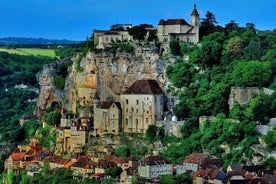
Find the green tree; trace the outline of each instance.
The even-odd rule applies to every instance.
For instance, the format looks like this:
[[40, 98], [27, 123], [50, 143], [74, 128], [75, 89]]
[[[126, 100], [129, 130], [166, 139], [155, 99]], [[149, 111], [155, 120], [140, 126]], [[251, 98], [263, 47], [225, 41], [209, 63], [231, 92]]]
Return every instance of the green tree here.
[[119, 178], [121, 173], [122, 173], [122, 168], [117, 166], [118, 167], [114, 167], [108, 168], [106, 169], [105, 172], [106, 175], [110, 175], [111, 177], [115, 179], [115, 178]]
[[158, 128], [156, 125], [149, 125], [148, 129], [146, 131], [146, 136], [147, 140], [151, 143], [155, 142], [157, 140], [157, 136]]
[[250, 44], [245, 47], [244, 52], [245, 59], [248, 61], [251, 60], [260, 60], [263, 54], [262, 55], [263, 49], [261, 45], [261, 41], [258, 37], [254, 37], [256, 38], [251, 39]]
[[133, 39], [138, 40], [144, 40], [147, 33], [146, 27], [147, 28], [151, 28], [154, 26], [147, 24], [141, 24], [137, 26], [134, 26], [130, 29], [128, 31], [131, 36], [133, 36]]
[[263, 164], [264, 164], [264, 165], [267, 169], [274, 170], [276, 169], [276, 161], [274, 157], [270, 157], [266, 159]]
[[218, 22], [216, 20], [215, 16], [212, 12], [208, 11], [207, 12], [206, 14], [204, 19], [203, 17], [200, 23], [200, 31], [199, 29], [200, 36], [199, 34], [200, 40], [205, 36], [215, 32], [216, 30], [216, 25]]
[[192, 178], [189, 173], [185, 172], [187, 173], [176, 175], [175, 178], [175, 183], [173, 184], [191, 184], [193, 183]]
[[220, 63], [220, 58], [222, 54], [223, 46], [223, 41], [225, 37], [224, 33], [221, 33], [217, 32], [215, 33], [214, 33], [205, 37], [204, 38], [201, 43], [201, 46], [193, 50], [189, 56], [190, 56], [190, 61], [195, 64], [201, 66], [199, 67], [207, 68], [212, 67], [215, 65], [221, 64]]
[[228, 40], [228, 44], [226, 46], [226, 50], [230, 52], [235, 58], [242, 58], [243, 54], [243, 44], [241, 38], [238, 36], [234, 36], [236, 37], [231, 38]]
[[170, 50], [171, 54], [176, 55], [180, 55], [180, 45], [178, 40], [175, 39], [171, 41], [169, 45], [170, 46]]
[[44, 117], [45, 122], [46, 122], [50, 125], [56, 125], [60, 123], [61, 114], [59, 112], [55, 111], [51, 111], [51, 112], [45, 114]]
[[173, 175], [161, 175], [159, 180], [158, 184], [165, 184], [174, 183], [175, 182], [174, 177]]
[[233, 83], [238, 86], [259, 86], [259, 87], [263, 86], [270, 80], [271, 74], [271, 69], [269, 65], [269, 63], [264, 63], [256, 61], [250, 61], [248, 62], [239, 62], [235, 65], [233, 73], [232, 72]]
[[267, 145], [266, 149], [269, 151], [270, 151], [276, 147], [276, 128], [272, 129], [274, 130], [268, 132], [267, 135], [264, 136], [264, 139]]
[[131, 150], [129, 146], [123, 145], [124, 146], [120, 146], [117, 148], [116, 155], [119, 155], [117, 156], [122, 157], [126, 158], [130, 156], [130, 150]]

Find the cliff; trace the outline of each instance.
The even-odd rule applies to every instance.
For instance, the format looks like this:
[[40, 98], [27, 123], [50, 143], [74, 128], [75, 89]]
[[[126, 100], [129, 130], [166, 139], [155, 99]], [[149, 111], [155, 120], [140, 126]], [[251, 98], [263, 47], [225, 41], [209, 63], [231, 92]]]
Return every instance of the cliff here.
[[[165, 75], [165, 66], [172, 61], [166, 60], [168, 61], [161, 60], [157, 54], [148, 50], [145, 51], [143, 48], [137, 48], [135, 54], [131, 54], [119, 52], [115, 53], [107, 52], [101, 51], [103, 52], [95, 53], [89, 52], [82, 58], [78, 56], [70, 58], [50, 64], [44, 66], [43, 70], [37, 75], [40, 87], [40, 93], [37, 105], [37, 110], [36, 114], [39, 116], [48, 108], [56, 103], [69, 110], [74, 112], [78, 112], [80, 116], [90, 116], [92, 112], [93, 100], [94, 96], [96, 92], [102, 101], [120, 101], [119, 95], [128, 87], [137, 80], [146, 79], [155, 79], [165, 86], [167, 81]], [[54, 78], [56, 75], [56, 70], [63, 62], [67, 62], [73, 60], [73, 65], [68, 68], [68, 75], [66, 79], [65, 86], [63, 90], [56, 89], [54, 83]]]

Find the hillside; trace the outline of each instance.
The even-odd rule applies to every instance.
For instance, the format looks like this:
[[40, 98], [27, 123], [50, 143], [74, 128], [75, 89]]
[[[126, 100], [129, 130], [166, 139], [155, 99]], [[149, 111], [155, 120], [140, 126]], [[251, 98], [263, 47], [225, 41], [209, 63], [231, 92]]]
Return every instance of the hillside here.
[[50, 39], [38, 38], [34, 38], [16, 37], [7, 37], [5, 38], [0, 38], [0, 45], [51, 45], [55, 44], [59, 45], [74, 44], [80, 43], [82, 41], [73, 41], [64, 39], [60, 40], [56, 39]]

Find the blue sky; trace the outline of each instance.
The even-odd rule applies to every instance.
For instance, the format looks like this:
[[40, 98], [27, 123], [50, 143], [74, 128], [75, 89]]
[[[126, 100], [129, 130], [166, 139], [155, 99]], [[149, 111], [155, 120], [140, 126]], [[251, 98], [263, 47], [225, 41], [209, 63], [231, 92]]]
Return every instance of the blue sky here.
[[190, 14], [193, 8], [193, 4], [196, 2], [198, 11], [201, 18], [205, 17], [207, 11], [212, 12], [221, 26], [223, 26], [233, 20], [241, 26], [245, 26], [246, 23], [254, 23], [257, 29], [264, 30], [271, 30], [276, 29], [276, 0], [185, 0], [94, 0], [0, 0], [0, 38], [12, 36], [41, 38], [79, 40], [84, 40], [92, 34], [93, 29], [109, 29], [112, 24], [119, 23], [130, 23], [137, 25], [144, 23], [151, 24], [156, 27], [160, 19], [179, 18], [183, 18], [190, 23]]

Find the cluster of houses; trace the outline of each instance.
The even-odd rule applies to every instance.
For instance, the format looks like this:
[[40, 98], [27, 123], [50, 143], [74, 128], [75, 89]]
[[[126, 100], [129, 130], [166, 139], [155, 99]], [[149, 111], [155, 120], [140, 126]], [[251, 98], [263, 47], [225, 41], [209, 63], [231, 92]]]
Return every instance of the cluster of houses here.
[[[175, 39], [177, 39], [182, 42], [193, 43], [198, 43], [199, 39], [199, 14], [196, 8], [196, 4], [194, 4], [194, 7], [190, 15], [190, 25], [186, 20], [182, 19], [169, 19], [167, 20], [161, 19], [158, 24], [158, 28], [147, 28], [148, 32], [154, 30], [157, 34], [158, 40], [164, 42], [169, 42]], [[104, 48], [116, 41], [121, 41], [119, 42], [128, 41], [133, 41], [133, 37], [129, 34], [128, 30], [132, 28], [132, 24], [114, 24], [110, 30], [94, 30], [93, 33], [94, 41], [100, 49]]]
[[245, 165], [229, 165], [226, 172], [222, 171], [222, 160], [207, 157], [205, 153], [193, 153], [189, 155], [183, 160], [177, 164], [173, 164], [163, 156], [148, 156], [144, 158], [129, 157], [125, 158], [119, 157], [114, 154], [111, 154], [103, 158], [99, 158], [95, 156], [80, 154], [76, 154], [70, 159], [54, 155], [53, 153], [42, 148], [40, 142], [34, 140], [25, 146], [18, 146], [5, 161], [5, 169], [11, 170], [16, 174], [26, 171], [29, 176], [33, 176], [41, 171], [43, 166], [48, 165], [52, 171], [56, 171], [61, 168], [67, 169], [71, 169], [73, 174], [74, 179], [80, 181], [87, 177], [98, 180], [102, 180], [111, 177], [105, 173], [106, 169], [118, 167], [122, 169], [122, 173], [115, 178], [118, 183], [127, 184], [131, 184], [134, 180], [138, 183], [158, 183], [161, 175], [176, 175], [185, 173], [189, 173], [192, 179], [195, 184], [262, 184], [276, 183], [276, 178], [275, 171], [266, 171], [262, 165], [249, 166]]
[[167, 134], [174, 135], [179, 137], [181, 136], [180, 131], [181, 126], [186, 122], [184, 121], [177, 121], [177, 118], [173, 116], [169, 118], [164, 119], [162, 115], [164, 110], [164, 97], [159, 83], [155, 80], [137, 80], [120, 95], [120, 102], [103, 101], [102, 103], [96, 94], [93, 100], [93, 107], [94, 117], [84, 117], [78, 119], [71, 115], [62, 112], [62, 116], [60, 125], [56, 127], [57, 137], [57, 142], [59, 145], [61, 152], [66, 151], [77, 153], [82, 152], [82, 148], [87, 144], [88, 140], [92, 137], [102, 136], [109, 134], [117, 135], [135, 133], [146, 133], [146, 131], [150, 125], [164, 126]]

